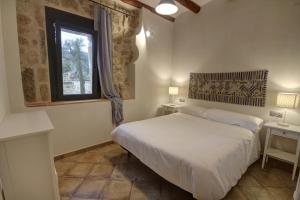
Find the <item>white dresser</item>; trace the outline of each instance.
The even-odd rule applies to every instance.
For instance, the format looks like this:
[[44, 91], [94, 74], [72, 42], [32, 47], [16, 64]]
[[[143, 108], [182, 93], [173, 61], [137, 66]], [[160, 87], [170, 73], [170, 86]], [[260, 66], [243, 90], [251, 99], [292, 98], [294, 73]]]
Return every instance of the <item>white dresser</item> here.
[[53, 151], [50, 132], [53, 130], [53, 126], [45, 111], [39, 111], [37, 112], [30, 112], [7, 115], [0, 124], [0, 175], [3, 185], [4, 195], [6, 200], [58, 200], [59, 198], [57, 176], [55, 171]]

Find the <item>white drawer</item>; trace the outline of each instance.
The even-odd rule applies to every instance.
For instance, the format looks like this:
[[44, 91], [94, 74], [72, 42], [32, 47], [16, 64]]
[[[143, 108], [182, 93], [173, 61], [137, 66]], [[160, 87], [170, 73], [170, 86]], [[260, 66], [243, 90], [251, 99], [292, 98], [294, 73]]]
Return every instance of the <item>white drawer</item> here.
[[276, 129], [272, 129], [271, 132], [271, 134], [283, 137], [297, 140], [298, 138], [298, 134], [292, 132], [284, 131]]

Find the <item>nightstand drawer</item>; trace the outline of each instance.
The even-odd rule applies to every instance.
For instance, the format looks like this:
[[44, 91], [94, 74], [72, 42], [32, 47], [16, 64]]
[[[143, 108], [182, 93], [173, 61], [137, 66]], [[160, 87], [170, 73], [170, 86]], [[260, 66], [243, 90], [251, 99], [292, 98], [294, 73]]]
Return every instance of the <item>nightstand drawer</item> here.
[[280, 130], [276, 129], [272, 129], [271, 132], [274, 136], [275, 135], [283, 137], [292, 139], [297, 140], [298, 138], [298, 134], [291, 132]]

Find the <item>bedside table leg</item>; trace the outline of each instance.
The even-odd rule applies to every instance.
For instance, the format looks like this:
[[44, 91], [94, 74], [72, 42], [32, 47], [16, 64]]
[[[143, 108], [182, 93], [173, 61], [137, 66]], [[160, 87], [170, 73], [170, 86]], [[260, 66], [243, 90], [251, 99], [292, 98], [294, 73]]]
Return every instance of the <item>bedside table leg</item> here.
[[269, 147], [270, 139], [270, 135], [271, 131], [270, 133], [270, 128], [268, 128], [266, 137], [264, 151], [262, 165], [262, 169], [264, 168], [266, 160], [267, 155], [267, 151]]
[[[271, 133], [268, 140], [269, 141], [267, 147], [269, 148], [267, 148], [268, 150], [271, 146], [272, 141], [271, 143], [273, 136]], [[268, 160], [269, 156], [267, 154], [266, 157], [265, 163], [269, 163], [268, 162], [269, 158]]]
[[298, 136], [297, 144], [296, 155], [296, 159], [295, 159], [293, 171], [292, 179], [293, 181], [295, 177], [298, 164], [300, 149], [300, 136]]

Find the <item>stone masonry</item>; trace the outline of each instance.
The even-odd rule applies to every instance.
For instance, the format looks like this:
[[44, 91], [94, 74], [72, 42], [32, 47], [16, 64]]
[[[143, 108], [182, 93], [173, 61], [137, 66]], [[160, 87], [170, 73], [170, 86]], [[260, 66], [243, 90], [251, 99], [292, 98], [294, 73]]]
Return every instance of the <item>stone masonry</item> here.
[[[47, 47], [45, 20], [45, 6], [51, 7], [92, 19], [95, 4], [87, 0], [17, 0], [17, 14], [18, 34], [20, 57], [20, 61], [22, 73], [23, 87], [26, 103], [47, 103], [51, 102], [49, 70]], [[113, 81], [116, 89], [123, 99], [127, 99], [134, 98], [133, 89], [134, 86], [129, 79], [132, 70], [129, 69], [134, 67], [134, 62], [138, 55], [135, 43], [135, 37], [138, 30], [140, 17], [138, 11], [127, 11], [136, 17], [129, 17], [117, 12], [112, 11], [113, 23]], [[103, 0], [100, 2], [111, 7], [123, 8], [112, 0]]]

